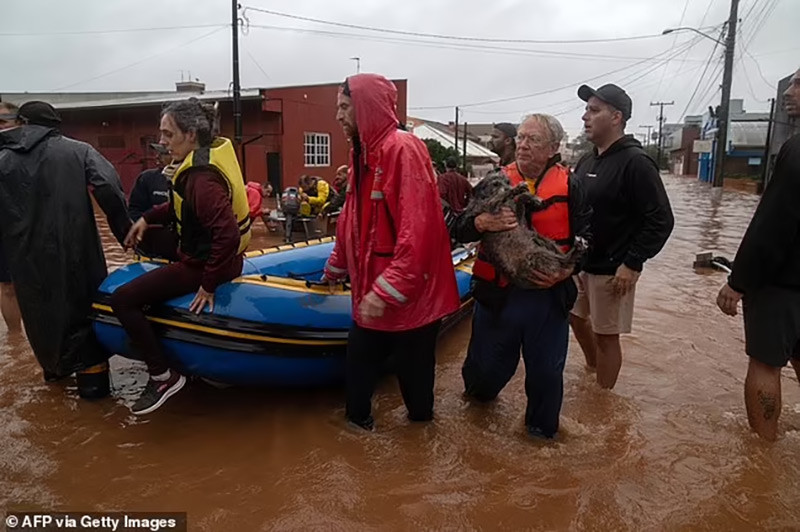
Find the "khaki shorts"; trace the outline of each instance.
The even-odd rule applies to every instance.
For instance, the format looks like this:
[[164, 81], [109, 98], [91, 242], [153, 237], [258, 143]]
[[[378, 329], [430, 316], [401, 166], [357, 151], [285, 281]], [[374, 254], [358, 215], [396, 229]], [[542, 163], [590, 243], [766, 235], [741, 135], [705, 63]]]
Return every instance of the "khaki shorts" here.
[[582, 319], [591, 318], [593, 331], [597, 334], [606, 335], [626, 334], [631, 332], [633, 316], [635, 292], [635, 285], [628, 293], [621, 297], [614, 294], [610, 282], [614, 276], [610, 275], [596, 275], [583, 272], [574, 277], [578, 291], [577, 299], [571, 313]]

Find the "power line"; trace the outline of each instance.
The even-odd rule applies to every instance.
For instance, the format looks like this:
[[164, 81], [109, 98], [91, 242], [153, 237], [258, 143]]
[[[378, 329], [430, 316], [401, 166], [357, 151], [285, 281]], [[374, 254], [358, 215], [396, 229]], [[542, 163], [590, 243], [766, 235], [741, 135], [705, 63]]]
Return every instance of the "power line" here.
[[741, 61], [741, 65], [745, 75], [746, 84], [749, 92], [751, 96], [754, 100], [758, 102], [763, 103], [767, 102], [769, 100], [761, 100], [757, 95], [756, 97], [755, 92], [751, 83], [749, 77], [745, 63], [743, 59]]
[[265, 77], [268, 81], [271, 81], [271, 78], [266, 72], [255, 58], [249, 51], [250, 50], [246, 50], [246, 52], [248, 56]]
[[[529, 107], [524, 109], [490, 111], [476, 110], [470, 110], [469, 113], [473, 114], [493, 116], [502, 115], [521, 115], [532, 111]], [[537, 111], [544, 111], [551, 108], [560, 106], [575, 101], [575, 95], [567, 99], [535, 107]], [[638, 82], [626, 82], [626, 89], [635, 86], [640, 89], [656, 84], [654, 80], [637, 85]], [[677, 71], [676, 76], [687, 75], [702, 69], [706, 65], [699, 65], [687, 70]], [[582, 101], [579, 108], [585, 105]]]
[[658, 133], [658, 148], [657, 155], [658, 153], [657, 163], [660, 167], [662, 159], [663, 147], [663, 141], [662, 128], [664, 123], [666, 119], [664, 116], [664, 106], [670, 106], [674, 105], [674, 101], [666, 102], [660, 101], [658, 102], [651, 102], [650, 106], [660, 107], [660, 111], [658, 119], [659, 124]]
[[246, 27], [270, 30], [320, 35], [337, 38], [344, 38], [386, 43], [395, 43], [444, 49], [475, 51], [485, 53], [499, 53], [505, 55], [516, 55], [554, 57], [569, 59], [588, 59], [615, 62], [633, 60], [649, 60], [650, 58], [627, 56], [619, 56], [604, 54], [595, 54], [557, 51], [553, 50], [538, 50], [523, 48], [515, 48], [481, 45], [473, 45], [461, 43], [445, 43], [427, 40], [392, 37], [374, 36], [356, 33], [340, 32], [302, 28], [255, 24], [251, 24]]
[[759, 4], [760, 0], [754, 0], [750, 8], [747, 12], [742, 18], [742, 21], [747, 20], [752, 12], [754, 11], [755, 7]]
[[[669, 49], [644, 60], [640, 61], [624, 67], [600, 74], [596, 76], [557, 87], [523, 95], [495, 99], [460, 105], [460, 107], [472, 107], [521, 100], [552, 93], [567, 89], [573, 88], [578, 84], [597, 80], [635, 67], [670, 53]], [[409, 110], [429, 110], [450, 109], [453, 105], [443, 105], [441, 106], [426, 106], [410, 107]], [[682, 53], [682, 48], [676, 51], [675, 55]], [[696, 42], [697, 37], [689, 42]]]
[[[657, 94], [660, 89], [669, 66], [669, 62], [668, 61], [663, 70], [657, 87], [654, 94]], [[677, 25], [678, 27], [682, 26], [689, 3], [689, 0], [686, 0], [682, 11], [680, 19]], [[671, 48], [674, 48], [677, 43], [678, 35], [675, 31]], [[688, 54], [688, 49], [686, 53]]]
[[227, 27], [227, 24], [203, 24], [201, 25], [169, 26], [161, 27], [131, 28], [126, 28], [99, 30], [78, 30], [45, 32], [4, 32], [0, 33], [0, 37], [25, 37], [56, 36], [86, 35], [103, 34], [127, 33], [138, 32], [161, 31], [170, 31], [188, 29], [212, 28]]
[[768, 81], [761, 70], [759, 63], [750, 53], [744, 46], [742, 43], [742, 48], [747, 56], [752, 60], [756, 67], [760, 77], [765, 84], [773, 90], [777, 89], [775, 85]]
[[[709, 0], [704, 13], [697, 27], [702, 27], [705, 22], [707, 17], [710, 12], [711, 8], [715, 2], [715, 0]], [[664, 92], [667, 94], [673, 85], [675, 80], [675, 76], [672, 76]], [[687, 50], [684, 54], [680, 64], [679, 69], [680, 70], [686, 62], [689, 51]]]
[[767, 0], [758, 15], [756, 16], [757, 20], [753, 25], [753, 30], [747, 38], [747, 45], [751, 44], [755, 37], [760, 31], [766, 21], [771, 15], [778, 3], [778, 0]]
[[[628, 81], [628, 83], [633, 83], [649, 75], [662, 66], [663, 65], [658, 63], [651, 67], [649, 71], [646, 69], [637, 77]], [[703, 38], [698, 36], [689, 42], [689, 46], [687, 47], [687, 51], [693, 47]], [[682, 53], [682, 49], [662, 63], [665, 67], [671, 59]]]
[[210, 36], [222, 30], [227, 29], [227, 25], [225, 25], [215, 29], [198, 37], [192, 39], [174, 47], [166, 49], [137, 61], [92, 77], [51, 90], [54, 92], [62, 91], [63, 90], [108, 76], [138, 65], [156, 57], [169, 53]]
[[338, 22], [296, 15], [249, 6], [246, 6], [243, 11], [243, 16], [250, 10], [275, 16], [333, 26], [399, 35], [432, 38], [447, 40], [489, 43], [546, 44], [574, 44], [614, 42], [659, 38], [662, 34], [656, 34], [611, 38], [571, 40], [546, 40], [486, 38], [406, 31]]
[[[698, 79], [698, 82], [692, 94], [683, 111], [680, 116], [680, 120], [684, 118], [700, 88], [702, 84], [703, 79], [708, 69], [712, 62], [719, 43], [715, 42], [714, 48], [712, 50], [710, 54], [705, 67], [703, 71]], [[720, 39], [722, 36], [722, 32], [720, 32]]]
[[717, 95], [722, 90], [720, 77], [724, 74], [724, 63], [720, 62], [714, 68], [706, 86], [703, 90], [700, 97], [697, 101], [702, 102], [699, 107], [703, 108], [710, 105]]
[[[770, 100], [762, 100], [755, 94], [746, 65], [746, 59], [743, 53], [740, 56], [740, 61], [745, 77], [746, 83], [748, 87], [750, 94], [755, 101], [762, 103], [768, 103]], [[759, 73], [762, 79], [772, 90], [776, 90], [776, 88], [766, 81], [760, 71], [760, 66], [759, 69]], [[740, 41], [739, 46], [740, 51], [745, 52], [747, 51], [744, 48], [744, 44]], [[758, 68], [758, 63], [754, 60], [753, 60], [756, 64]]]

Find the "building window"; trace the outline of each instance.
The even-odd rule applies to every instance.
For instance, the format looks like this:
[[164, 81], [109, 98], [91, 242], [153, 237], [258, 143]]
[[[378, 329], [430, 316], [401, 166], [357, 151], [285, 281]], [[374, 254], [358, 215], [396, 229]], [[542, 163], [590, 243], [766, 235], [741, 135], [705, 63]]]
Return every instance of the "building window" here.
[[325, 167], [330, 166], [330, 135], [323, 133], [305, 133], [304, 142], [304, 158], [306, 167]]

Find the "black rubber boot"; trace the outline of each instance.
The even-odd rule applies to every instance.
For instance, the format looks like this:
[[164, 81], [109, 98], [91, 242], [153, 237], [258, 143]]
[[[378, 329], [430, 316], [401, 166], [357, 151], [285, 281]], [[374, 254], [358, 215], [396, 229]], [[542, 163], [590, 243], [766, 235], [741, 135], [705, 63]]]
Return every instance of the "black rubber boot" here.
[[101, 399], [110, 396], [110, 376], [108, 362], [96, 365], [76, 373], [76, 379], [79, 396], [84, 399], [91, 400]]
[[64, 378], [55, 373], [52, 373], [46, 370], [43, 370], [43, 374], [45, 382], [50, 383], [56, 382]]

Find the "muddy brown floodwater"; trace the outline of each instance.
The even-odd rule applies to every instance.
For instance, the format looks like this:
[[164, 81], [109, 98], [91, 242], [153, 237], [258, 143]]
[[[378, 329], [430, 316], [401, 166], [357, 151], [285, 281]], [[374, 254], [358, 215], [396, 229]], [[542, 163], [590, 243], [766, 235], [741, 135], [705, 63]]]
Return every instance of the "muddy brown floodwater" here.
[[[396, 384], [389, 378], [376, 393], [376, 433], [358, 434], [344, 427], [342, 390], [288, 391], [214, 388], [194, 382], [154, 415], [136, 419], [127, 408], [146, 378], [140, 365], [114, 357], [114, 398], [93, 403], [79, 400], [73, 385], [46, 385], [25, 340], [0, 337], [0, 509], [55, 509], [81, 511], [188, 511], [190, 530], [217, 531], [286, 530], [522, 530], [739, 530], [800, 528], [800, 388], [790, 369], [784, 372], [781, 440], [771, 445], [759, 441], [747, 428], [742, 392], [746, 364], [741, 319], [725, 318], [713, 304], [724, 273], [695, 273], [691, 266], [695, 253], [706, 248], [732, 257], [758, 200], [756, 196], [728, 190], [716, 200], [709, 189], [695, 181], [667, 176], [665, 180], [676, 216], [676, 230], [661, 256], [648, 264], [638, 290], [634, 334], [624, 339], [625, 358], [618, 386], [612, 393], [598, 390], [573, 338], [565, 374], [565, 394], [560, 441], [551, 445], [533, 442], [524, 435], [522, 367], [494, 405], [479, 409], [462, 400], [461, 365], [471, 330], [467, 319], [439, 340], [435, 422], [425, 426], [409, 426]], [[103, 232], [111, 267], [129, 260]]]

